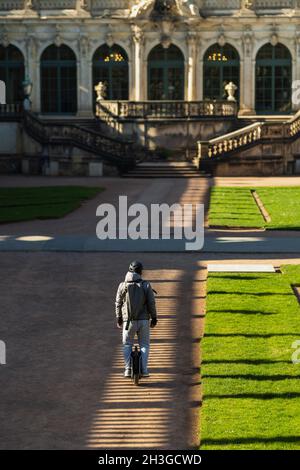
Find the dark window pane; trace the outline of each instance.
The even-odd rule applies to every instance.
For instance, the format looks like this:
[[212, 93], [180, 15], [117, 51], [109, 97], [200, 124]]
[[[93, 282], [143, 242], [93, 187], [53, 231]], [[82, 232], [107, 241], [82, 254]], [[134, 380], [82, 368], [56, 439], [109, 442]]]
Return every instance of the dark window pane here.
[[291, 55], [289, 51], [284, 45], [280, 44], [274, 46], [267, 44], [260, 49], [257, 55], [256, 68], [256, 109], [260, 112], [288, 112], [291, 107], [291, 92], [292, 66]]
[[172, 44], [167, 48], [163, 48], [163, 46], [159, 45], [153, 48], [148, 57], [148, 98], [151, 100], [184, 100], [184, 58], [182, 53], [178, 47]]
[[6, 100], [9, 104], [21, 102], [23, 98], [22, 82], [24, 79], [25, 74], [24, 61], [21, 51], [14, 46], [10, 45], [7, 47], [0, 46], [0, 79], [5, 82], [6, 86]]
[[[124, 49], [117, 45], [112, 46], [111, 48], [106, 45], [102, 45], [95, 53], [93, 59], [93, 86], [97, 85], [100, 81], [106, 83], [107, 86], [106, 95], [107, 100], [127, 100], [129, 95], [129, 82], [128, 61], [128, 57]], [[94, 95], [93, 104], [96, 100], [96, 94], [94, 91]]]
[[58, 47], [53, 45], [47, 48], [42, 55], [41, 62], [41, 92], [42, 112], [47, 113], [58, 113], [72, 114], [77, 112], [77, 71], [76, 58], [74, 52], [67, 46]]
[[236, 96], [237, 100], [239, 100], [240, 77], [240, 66], [238, 53], [234, 47], [228, 44], [222, 47], [217, 44], [215, 44], [206, 51], [204, 58], [204, 99], [214, 99], [218, 100], [227, 98], [227, 93], [224, 87], [231, 81], [237, 85], [238, 89]]

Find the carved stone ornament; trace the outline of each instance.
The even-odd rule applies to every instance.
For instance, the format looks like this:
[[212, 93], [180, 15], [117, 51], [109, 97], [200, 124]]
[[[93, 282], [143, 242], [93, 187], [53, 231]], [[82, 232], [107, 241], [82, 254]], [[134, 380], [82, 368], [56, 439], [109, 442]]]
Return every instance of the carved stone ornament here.
[[108, 47], [112, 47], [113, 46], [115, 42], [114, 37], [111, 31], [108, 31], [108, 33], [106, 35], [105, 41], [108, 46]]
[[138, 25], [134, 24], [132, 24], [131, 27], [132, 33], [132, 37], [135, 43], [139, 43], [142, 44], [144, 40], [144, 35], [142, 30]]
[[8, 36], [6, 32], [3, 32], [0, 38], [0, 42], [3, 47], [8, 47], [10, 43], [9, 37]]
[[226, 43], [227, 42], [224, 34], [222, 33], [221, 33], [218, 38], [218, 44], [220, 47], [224, 47]]
[[236, 102], [235, 94], [238, 88], [232, 81], [225, 86], [225, 90], [228, 94], [228, 96], [227, 100], [231, 102]]
[[90, 46], [89, 39], [87, 36], [81, 36], [80, 39], [79, 43], [80, 45], [80, 49], [82, 56], [86, 56], [88, 55]]
[[276, 46], [278, 44], [279, 40], [278, 35], [275, 33], [274, 33], [271, 35], [270, 42], [272, 46]]
[[196, 17], [200, 16], [199, 9], [196, 0], [137, 0], [131, 9], [130, 16], [133, 18], [141, 16], [147, 16], [151, 15], [153, 18], [158, 19], [161, 17], [172, 16], [179, 16]]
[[58, 47], [60, 47], [62, 44], [62, 39], [59, 33], [57, 34], [56, 35], [54, 40], [54, 44]]
[[252, 30], [250, 26], [247, 26], [245, 29], [243, 36], [244, 45], [245, 51], [245, 55], [248, 57], [250, 57], [252, 49], [253, 41], [253, 34]]
[[33, 57], [35, 57], [37, 52], [37, 43], [36, 39], [33, 35], [29, 34], [26, 38], [26, 45], [29, 51], [30, 51], [29, 54], [30, 55]]
[[169, 48], [172, 42], [172, 34], [175, 28], [175, 24], [171, 21], [164, 20], [160, 22], [161, 34], [161, 42], [162, 46], [166, 49]]
[[106, 83], [100, 81], [94, 88], [94, 91], [95, 89], [97, 95], [96, 102], [98, 103], [104, 100], [105, 100], [107, 90], [107, 86]]

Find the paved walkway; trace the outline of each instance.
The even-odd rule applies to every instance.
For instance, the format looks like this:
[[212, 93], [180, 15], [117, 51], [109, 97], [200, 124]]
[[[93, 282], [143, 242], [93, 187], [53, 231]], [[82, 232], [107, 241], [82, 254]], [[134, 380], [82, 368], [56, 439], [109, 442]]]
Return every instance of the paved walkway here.
[[[82, 236], [44, 236], [34, 235], [0, 236], [0, 252], [14, 252], [18, 251], [33, 252], [81, 252], [85, 253], [90, 252], [136, 252], [171, 253], [186, 252], [186, 244], [190, 242], [187, 239], [179, 240], [100, 240], [96, 237]], [[196, 249], [190, 250], [205, 253], [246, 253], [251, 254], [266, 253], [291, 254], [300, 252], [300, 238], [298, 233], [283, 236], [279, 233], [268, 234], [265, 232], [257, 234], [252, 232], [240, 234], [211, 234], [206, 232], [204, 245], [201, 250]]]
[[[17, 252], [17, 246], [12, 247], [13, 252], [0, 253], [0, 291], [2, 316], [0, 330], [0, 339], [7, 343], [7, 366], [1, 366], [0, 383], [0, 449], [77, 449], [86, 448], [109, 449], [116, 448], [183, 449], [199, 447], [199, 413], [201, 401], [201, 390], [199, 380], [200, 349], [199, 345], [204, 329], [206, 263], [235, 263], [239, 260], [249, 263], [270, 263], [277, 267], [289, 263], [300, 264], [298, 247], [292, 255], [281, 252], [253, 254], [254, 244], [264, 243], [264, 252], [271, 242], [271, 251], [286, 238], [285, 244], [290, 251], [296, 234], [241, 233], [234, 235], [230, 232], [212, 232], [206, 238], [213, 252], [187, 253], [135, 253], [134, 257], [142, 259], [147, 269], [145, 276], [158, 292], [159, 325], [153, 333], [150, 365], [152, 376], [137, 389], [122, 377], [120, 334], [114, 324], [114, 299], [116, 290], [133, 255], [129, 253], [81, 252], [71, 252], [68, 248], [70, 240], [90, 240], [95, 230], [95, 209], [100, 202], [116, 202], [118, 194], [129, 194], [129, 201], [140, 202], [206, 202], [210, 180], [204, 180], [201, 187], [198, 180], [173, 180], [150, 181], [103, 179], [88, 180], [64, 179], [51, 179], [51, 184], [98, 184], [107, 186], [107, 190], [72, 214], [59, 221], [39, 221], [1, 226], [0, 248], [22, 236], [40, 235], [54, 237], [57, 242], [62, 243], [61, 252]], [[32, 185], [32, 178], [4, 179], [7, 184]], [[242, 237], [238, 254], [233, 252], [233, 236]], [[23, 241], [28, 246], [37, 247], [50, 241]], [[36, 185], [46, 184], [46, 179], [33, 179]]]
[[[199, 386], [199, 341], [203, 309], [202, 287], [205, 274], [190, 255], [183, 259], [181, 255], [167, 256], [139, 255], [147, 267], [145, 274], [158, 292], [159, 325], [153, 333], [150, 367], [152, 376], [137, 389], [123, 376], [119, 330], [115, 327], [114, 300], [118, 283], [122, 280], [131, 258], [124, 254], [84, 254], [8, 253], [1, 256], [0, 272], [1, 282], [0, 287], [2, 318], [1, 323], [1, 339], [5, 340], [7, 348], [7, 366], [1, 366], [0, 406], [0, 449], [32, 449], [131, 448], [180, 449], [193, 448], [199, 446], [199, 408], [201, 396]], [[162, 271], [157, 266], [165, 266]]]

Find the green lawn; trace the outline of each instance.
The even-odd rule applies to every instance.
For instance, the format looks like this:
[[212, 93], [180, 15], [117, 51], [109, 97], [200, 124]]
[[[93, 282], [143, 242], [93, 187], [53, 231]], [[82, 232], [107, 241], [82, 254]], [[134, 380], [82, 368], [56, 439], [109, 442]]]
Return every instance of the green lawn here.
[[67, 186], [63, 187], [46, 187], [24, 188], [0, 188], [0, 223], [23, 221], [37, 219], [59, 218], [80, 207], [82, 202], [93, 197], [104, 189], [101, 188], [74, 186]]
[[292, 343], [300, 338], [300, 307], [291, 287], [293, 283], [300, 284], [300, 266], [291, 266], [282, 268], [283, 274], [213, 274], [209, 276], [205, 333], [202, 343], [202, 364], [201, 371], [204, 397], [201, 415], [201, 449], [300, 449], [300, 365], [292, 364]]
[[[248, 228], [251, 227], [273, 229], [300, 229], [300, 187], [255, 188], [239, 187], [218, 187], [212, 189], [209, 216], [209, 226], [242, 227]], [[251, 189], [255, 189], [271, 217], [271, 223], [265, 222], [255, 202], [251, 193]]]

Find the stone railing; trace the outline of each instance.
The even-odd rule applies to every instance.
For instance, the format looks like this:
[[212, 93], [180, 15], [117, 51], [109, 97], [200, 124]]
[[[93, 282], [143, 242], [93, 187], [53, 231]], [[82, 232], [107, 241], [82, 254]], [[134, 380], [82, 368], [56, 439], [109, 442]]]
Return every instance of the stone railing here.
[[259, 15], [261, 11], [263, 13], [277, 11], [283, 9], [295, 9], [300, 7], [300, 0], [202, 0], [200, 10], [204, 15], [223, 14], [230, 14], [235, 11], [243, 9], [245, 12], [248, 8], [249, 11], [253, 11]]
[[293, 138], [299, 135], [300, 133], [300, 111], [298, 111], [295, 115], [287, 124], [288, 131], [288, 135]]
[[0, 117], [7, 116], [16, 115], [20, 115], [21, 118], [22, 108], [22, 104], [20, 103], [16, 103], [18, 104], [0, 104]]
[[51, 10], [70, 9], [68, 10], [76, 9], [78, 5], [78, 1], [76, 0], [38, 0], [38, 3], [35, 3], [35, 7], [40, 10]]
[[297, 1], [299, 0], [252, 0], [252, 8], [255, 10], [267, 10], [269, 11], [279, 9], [294, 9], [297, 5]]
[[26, 5], [26, 1], [24, 0], [6, 0], [8, 1], [3, 0], [5, 1], [0, 1], [0, 11], [19, 10], [24, 10]]
[[237, 115], [237, 103], [226, 101], [206, 101], [196, 102], [174, 101], [146, 101], [142, 102], [122, 101], [108, 101], [104, 100], [97, 105], [96, 114], [101, 120], [118, 119], [139, 119], [168, 118], [172, 119], [206, 117], [233, 117]]
[[[85, 10], [93, 15], [97, 15], [106, 10], [108, 13], [117, 10], [129, 10], [135, 4], [135, 0], [0, 0], [0, 11], [21, 10], [33, 10], [37, 11], [58, 10]], [[300, 0], [202, 0], [199, 3], [201, 12], [204, 16], [208, 15], [229, 14], [241, 9], [245, 9], [254, 10], [258, 15], [260, 11], [265, 13], [283, 9], [291, 9], [300, 8]]]
[[241, 149], [260, 140], [262, 136], [262, 130], [265, 123], [257, 122], [259, 123], [252, 124], [241, 129], [211, 140], [207, 142], [198, 142], [198, 163], [203, 159], [225, 156], [233, 151]]
[[89, 8], [94, 12], [100, 11], [103, 10], [121, 10], [125, 10], [130, 9], [134, 2], [133, 0], [90, 0], [90, 4], [88, 5], [87, 3], [87, 7], [91, 7]]
[[105, 160], [109, 164], [113, 164], [123, 168], [134, 165], [134, 157], [132, 153], [132, 144], [129, 142], [121, 141], [108, 136], [102, 135], [95, 131], [78, 126], [74, 124], [59, 123], [45, 122], [30, 112], [24, 114], [23, 124], [28, 134], [37, 141], [45, 145], [63, 145], [80, 148], [84, 150], [92, 152]]
[[259, 122], [255, 123], [233, 132], [208, 141], [198, 141], [198, 151], [197, 155], [198, 161], [198, 165], [200, 165], [201, 160], [208, 160], [220, 157], [225, 157], [236, 150], [242, 150], [248, 147], [249, 145], [261, 142], [288, 142], [300, 137], [300, 109], [292, 118], [287, 121], [279, 123], [273, 122]]
[[220, 11], [227, 11], [238, 10], [241, 8], [242, 0], [202, 0], [201, 9], [201, 11], [208, 13], [215, 11], [215, 10]]
[[76, 10], [84, 9], [92, 12], [96, 12], [104, 10], [129, 9], [133, 4], [135, 0], [0, 0], [0, 11], [21, 10], [30, 9], [37, 10], [60, 10], [65, 9]]

